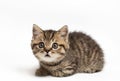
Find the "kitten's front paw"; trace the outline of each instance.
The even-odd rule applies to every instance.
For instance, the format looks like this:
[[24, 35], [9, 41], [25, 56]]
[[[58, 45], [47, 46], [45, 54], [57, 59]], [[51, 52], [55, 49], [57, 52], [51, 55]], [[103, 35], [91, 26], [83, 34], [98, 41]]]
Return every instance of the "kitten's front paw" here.
[[46, 71], [42, 69], [37, 69], [35, 73], [36, 76], [47, 76], [49, 73]]
[[59, 77], [66, 77], [71, 75], [73, 74], [67, 74], [67, 71], [66, 73], [59, 71], [55, 71], [57, 72], [52, 73], [52, 76]]
[[52, 75], [56, 77], [64, 77], [69, 76], [73, 74], [74, 74], [74, 72], [73, 68], [69, 67], [71, 68], [67, 67], [69, 68], [65, 68], [61, 70], [59, 70], [52, 72]]

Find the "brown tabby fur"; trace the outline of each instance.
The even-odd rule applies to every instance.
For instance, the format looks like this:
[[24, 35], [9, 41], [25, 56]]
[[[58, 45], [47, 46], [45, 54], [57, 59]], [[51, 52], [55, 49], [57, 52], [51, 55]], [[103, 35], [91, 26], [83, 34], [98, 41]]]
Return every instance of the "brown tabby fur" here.
[[[52, 30], [43, 30], [36, 25], [34, 23], [33, 28], [33, 37], [31, 42], [31, 46], [34, 54], [39, 61], [40, 63], [40, 68], [38, 69], [37, 70], [35, 74], [38, 76], [45, 76], [50, 75], [58, 77], [61, 77], [71, 75], [77, 73], [93, 73], [98, 72], [102, 70], [104, 64], [103, 53], [101, 49], [97, 43], [89, 36], [81, 32], [76, 32], [68, 33], [67, 25], [66, 25], [59, 30], [58, 31]], [[53, 49], [51, 45], [55, 42], [56, 43], [58, 43], [58, 47], [57, 49]], [[44, 42], [44, 48], [39, 48], [39, 44], [40, 42]], [[45, 56], [46, 52], [46, 50], [50, 50], [49, 51], [48, 54], [51, 56], [47, 57]], [[49, 54], [50, 51], [51, 54]], [[42, 57], [42, 61], [41, 59]]]

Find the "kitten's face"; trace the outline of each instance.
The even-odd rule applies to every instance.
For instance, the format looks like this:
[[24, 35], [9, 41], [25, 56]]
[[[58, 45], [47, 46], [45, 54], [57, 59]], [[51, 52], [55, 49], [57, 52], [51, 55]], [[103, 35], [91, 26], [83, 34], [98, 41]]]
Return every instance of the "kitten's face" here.
[[34, 55], [36, 56], [39, 61], [50, 63], [48, 62], [58, 62], [62, 60], [66, 55], [66, 51], [69, 47], [68, 40], [68, 31], [67, 26], [62, 27], [61, 29], [57, 31], [51, 30], [46, 30], [44, 31], [36, 25], [33, 25], [33, 36], [31, 44]]

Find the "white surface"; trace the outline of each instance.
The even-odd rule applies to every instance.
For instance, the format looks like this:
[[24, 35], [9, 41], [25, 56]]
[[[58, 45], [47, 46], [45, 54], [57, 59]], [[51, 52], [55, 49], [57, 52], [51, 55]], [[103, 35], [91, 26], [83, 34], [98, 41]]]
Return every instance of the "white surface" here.
[[[120, 49], [120, 35], [119, 37], [120, 31], [120, 1], [118, 0], [18, 0], [0, 0], [0, 77], [0, 81], [32, 81], [41, 81], [39, 80], [46, 81], [67, 81], [116, 81], [120, 81]], [[35, 69], [37, 69], [39, 65], [38, 66], [38, 62], [36, 59], [33, 55], [31, 49], [30, 44], [32, 33], [32, 24], [35, 24], [33, 23], [40, 25], [38, 26], [43, 26], [40, 28], [47, 29], [58, 29], [64, 25], [66, 24], [69, 26], [69, 30], [72, 31], [76, 30], [85, 32], [93, 37], [100, 44], [104, 51], [105, 55], [105, 59], [106, 63], [103, 71], [99, 73], [93, 74], [84, 74], [82, 73], [73, 75], [73, 76], [63, 78], [47, 77], [38, 77], [34, 76]]]

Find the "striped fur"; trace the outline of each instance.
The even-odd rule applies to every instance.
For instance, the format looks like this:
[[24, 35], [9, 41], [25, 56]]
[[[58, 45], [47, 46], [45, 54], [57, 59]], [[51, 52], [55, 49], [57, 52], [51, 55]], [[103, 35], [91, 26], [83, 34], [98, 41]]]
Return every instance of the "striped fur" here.
[[[67, 76], [71, 75], [75, 73], [93, 73], [101, 71], [103, 69], [104, 61], [102, 49], [99, 46], [91, 37], [81, 32], [76, 32], [68, 33], [68, 30], [66, 25], [59, 30], [58, 31], [52, 30], [43, 30], [36, 25], [34, 25], [33, 28], [33, 38], [31, 42], [31, 47], [35, 56], [36, 56], [40, 63], [40, 68], [36, 71], [36, 75], [39, 76], [51, 75], [53, 76], [60, 77]], [[39, 48], [39, 44], [40, 42], [44, 42], [45, 45], [44, 48]], [[53, 43], [58, 43], [58, 47], [57, 49], [53, 49], [52, 46]], [[46, 51], [47, 50], [49, 50], [49, 53], [47, 54], [51, 55], [49, 57], [45, 57]]]

